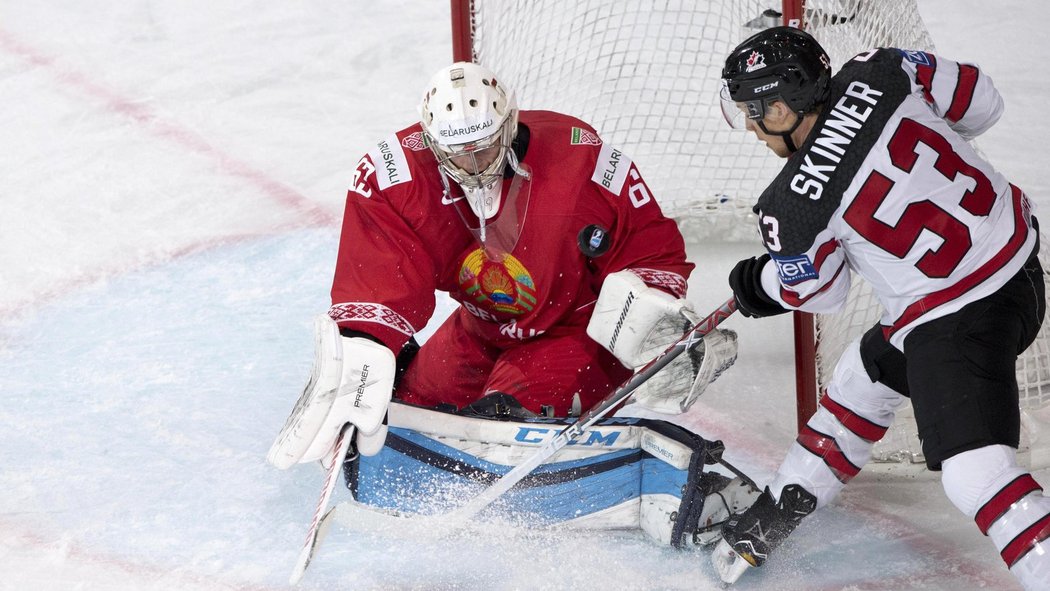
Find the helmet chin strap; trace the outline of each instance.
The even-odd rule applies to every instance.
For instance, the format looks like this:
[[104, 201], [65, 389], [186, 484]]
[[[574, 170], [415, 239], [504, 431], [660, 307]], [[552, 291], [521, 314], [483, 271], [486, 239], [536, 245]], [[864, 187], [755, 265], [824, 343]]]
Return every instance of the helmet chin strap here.
[[789, 152], [793, 153], [797, 152], [798, 148], [793, 141], [791, 136], [798, 128], [802, 122], [802, 118], [798, 113], [794, 113], [796, 117], [796, 120], [790, 129], [786, 131], [771, 131], [766, 128], [764, 123], [761, 119], [756, 122], [766, 135], [774, 135], [782, 137]]

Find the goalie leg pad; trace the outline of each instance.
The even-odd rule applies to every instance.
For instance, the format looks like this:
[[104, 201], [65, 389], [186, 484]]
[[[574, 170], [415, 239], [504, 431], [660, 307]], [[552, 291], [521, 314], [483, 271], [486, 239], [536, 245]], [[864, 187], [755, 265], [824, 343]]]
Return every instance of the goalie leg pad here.
[[[683, 547], [690, 545], [700, 522], [719, 520], [725, 504], [708, 502], [731, 489], [717, 490], [729, 479], [703, 471], [718, 445], [665, 421], [613, 416], [600, 422], [524, 480], [529, 486], [512, 489], [501, 498], [499, 510], [534, 523], [593, 529], [640, 528], [659, 543]], [[492, 483], [500, 473], [532, 456], [535, 446], [556, 435], [569, 422], [559, 419], [487, 419], [415, 407], [394, 402], [389, 413], [390, 435], [378, 456], [350, 458], [343, 467], [348, 486], [359, 504], [412, 513], [444, 512], [461, 502], [466, 489], [475, 493], [480, 483]], [[729, 510], [741, 509], [744, 503], [728, 500]]]
[[654, 482], [663, 477], [659, 470], [643, 471], [640, 525], [644, 532], [657, 542], [681, 549], [693, 544], [706, 544], [717, 540], [719, 530], [716, 526], [729, 517], [731, 512], [742, 510], [751, 504], [760, 492], [737, 480], [719, 474], [705, 471], [705, 466], [713, 462], [709, 449], [720, 448], [722, 443], [709, 441], [685, 429], [663, 421], [652, 420], [646, 422], [649, 429], [642, 437], [642, 449], [652, 455], [654, 463], [659, 462], [684, 471], [685, 478], [676, 494], [646, 493], [662, 489]]

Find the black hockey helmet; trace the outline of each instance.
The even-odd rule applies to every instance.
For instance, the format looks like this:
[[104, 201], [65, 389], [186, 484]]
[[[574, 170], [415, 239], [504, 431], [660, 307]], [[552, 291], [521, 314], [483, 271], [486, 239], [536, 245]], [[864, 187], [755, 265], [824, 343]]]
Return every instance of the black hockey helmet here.
[[723, 112], [731, 126], [739, 110], [737, 104], [745, 106], [748, 118], [760, 120], [764, 117], [767, 105], [774, 100], [781, 100], [800, 116], [810, 112], [827, 100], [831, 76], [830, 61], [826, 52], [812, 35], [794, 27], [780, 26], [764, 30], [748, 38], [735, 48], [726, 59], [722, 73]]

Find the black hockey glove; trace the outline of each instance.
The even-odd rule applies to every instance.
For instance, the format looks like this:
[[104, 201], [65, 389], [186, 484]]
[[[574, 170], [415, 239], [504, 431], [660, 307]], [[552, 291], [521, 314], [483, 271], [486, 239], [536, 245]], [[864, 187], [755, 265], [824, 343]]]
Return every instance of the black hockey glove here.
[[761, 284], [761, 273], [764, 266], [771, 258], [768, 253], [758, 257], [753, 257], [739, 261], [732, 270], [729, 277], [729, 283], [735, 297], [738, 309], [745, 317], [756, 318], [778, 315], [789, 311], [767, 295], [764, 291]]

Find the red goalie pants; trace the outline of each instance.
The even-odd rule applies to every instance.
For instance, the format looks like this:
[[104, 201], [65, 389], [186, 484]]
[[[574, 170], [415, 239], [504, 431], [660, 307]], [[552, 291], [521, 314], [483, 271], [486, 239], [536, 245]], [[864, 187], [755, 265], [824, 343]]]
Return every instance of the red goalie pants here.
[[563, 334], [545, 335], [500, 346], [468, 330], [466, 324], [474, 322], [465, 310], [459, 309], [451, 315], [432, 337], [425, 342], [398, 385], [395, 397], [407, 403], [429, 406], [451, 404], [461, 409], [489, 393], [498, 392], [514, 396], [527, 410], [543, 415], [543, 407], [553, 407], [554, 416], [567, 417], [577, 393], [584, 412], [628, 378], [632, 372], [623, 366], [607, 351], [587, 336], [583, 327], [565, 327]]

